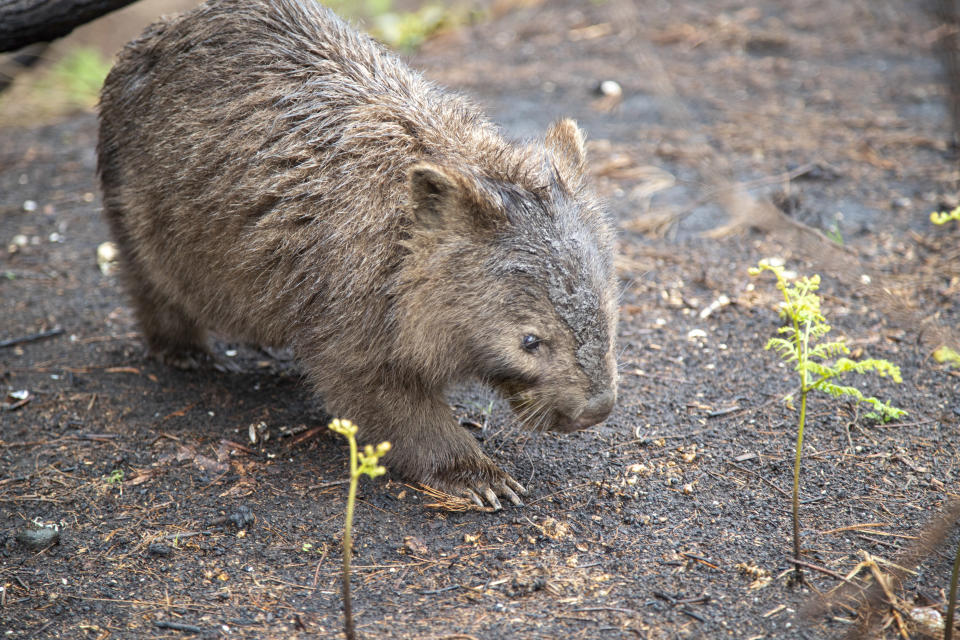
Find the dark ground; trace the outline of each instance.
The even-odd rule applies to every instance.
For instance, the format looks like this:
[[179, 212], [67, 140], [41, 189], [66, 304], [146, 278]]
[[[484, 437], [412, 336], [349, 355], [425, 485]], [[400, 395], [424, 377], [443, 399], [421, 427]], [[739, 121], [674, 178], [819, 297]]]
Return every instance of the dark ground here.
[[[943, 31], [919, 3], [883, 1], [756, 2], [581, 2], [515, 3], [483, 23], [434, 38], [412, 60], [433, 78], [475, 96], [511, 134], [536, 136], [558, 114], [575, 116], [590, 135], [593, 171], [620, 229], [622, 383], [618, 408], [605, 424], [578, 434], [533, 436], [508, 427], [510, 415], [483, 390], [466, 390], [451, 398], [464, 417], [489, 424], [484, 449], [530, 490], [526, 506], [495, 513], [442, 511], [428, 506], [432, 499], [390, 477], [363, 485], [356, 521], [354, 607], [365, 638], [840, 638], [867, 608], [857, 594], [877, 576], [892, 576], [923, 529], [957, 495], [960, 476], [960, 376], [929, 356], [942, 341], [957, 347], [960, 322], [960, 225], [933, 228], [929, 211], [957, 204], [959, 176], [936, 44]], [[324, 425], [327, 418], [291, 364], [239, 346], [240, 374], [178, 372], [145, 360], [131, 312], [115, 278], [97, 270], [96, 249], [107, 237], [94, 180], [95, 118], [84, 114], [52, 126], [0, 130], [0, 340], [60, 327], [63, 335], [0, 350], [1, 392], [29, 391], [28, 403], [0, 414], [0, 623], [4, 638], [175, 638], [196, 634], [157, 626], [158, 621], [195, 625], [204, 637], [280, 638], [341, 637], [339, 553], [345, 497], [345, 445], [333, 436], [295, 433]], [[789, 495], [796, 416], [779, 399], [794, 386], [793, 373], [762, 347], [779, 325], [772, 279], [750, 279], [745, 270], [763, 257], [782, 257], [793, 270], [824, 275], [824, 312], [857, 354], [891, 359], [903, 369], [903, 384], [863, 377], [853, 382], [911, 412], [902, 422], [877, 426], [850, 402], [812, 399], [805, 443], [801, 517], [808, 586], [790, 586]], [[943, 611], [957, 531], [938, 548], [879, 599], [867, 637], [924, 637], [920, 619]], [[31, 519], [61, 525], [61, 543], [36, 553], [14, 539]], [[862, 568], [830, 614], [805, 615], [800, 608]], [[597, 96], [595, 87], [608, 78], [622, 85], [622, 98]], [[261, 422], [272, 437], [252, 445], [248, 430]], [[700, 313], [723, 294], [733, 302], [704, 317]], [[843, 248], [809, 228], [842, 235]], [[29, 243], [7, 251], [18, 233]]]

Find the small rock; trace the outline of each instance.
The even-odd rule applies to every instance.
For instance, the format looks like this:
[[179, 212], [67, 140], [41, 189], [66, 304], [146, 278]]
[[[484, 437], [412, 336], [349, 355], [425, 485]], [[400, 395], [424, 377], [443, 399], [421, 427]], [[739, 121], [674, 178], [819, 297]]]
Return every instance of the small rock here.
[[732, 303], [728, 296], [721, 294], [709, 305], [700, 311], [699, 316], [702, 319], [706, 319], [716, 311]]
[[229, 516], [229, 520], [238, 530], [246, 530], [253, 524], [255, 519], [250, 508], [245, 505], [240, 505], [235, 512]]
[[28, 212], [33, 212], [37, 210], [38, 206], [36, 202], [32, 200], [27, 200], [23, 202], [22, 207], [23, 211]]
[[782, 55], [788, 47], [788, 40], [784, 35], [777, 33], [769, 32], [752, 34], [746, 42], [744, 47], [747, 52], [754, 55], [763, 56], [769, 56]]
[[264, 443], [269, 440], [270, 436], [269, 428], [266, 422], [261, 421], [257, 423], [251, 423], [248, 427], [248, 436], [251, 443], [255, 445]]
[[166, 557], [171, 555], [173, 550], [170, 546], [165, 544], [159, 543], [151, 543], [147, 549], [149, 555], [155, 556]]
[[36, 551], [40, 551], [60, 542], [61, 535], [58, 527], [54, 525], [51, 526], [32, 524], [19, 531], [16, 535], [16, 540], [21, 544], [31, 550]]
[[5, 399], [0, 405], [5, 411], [13, 411], [22, 407], [32, 400], [33, 396], [28, 390], [15, 390], [8, 392]]
[[597, 93], [606, 97], [621, 97], [623, 92], [621, 85], [615, 81], [611, 80], [605, 80], [600, 82], [597, 88]]
[[909, 613], [914, 622], [933, 631], [942, 633], [945, 623], [939, 611], [933, 607], [914, 607]]
[[118, 256], [119, 255], [117, 247], [113, 242], [108, 241], [100, 244], [97, 249], [97, 262], [101, 272], [105, 275], [109, 275], [116, 269]]
[[406, 536], [403, 541], [403, 545], [401, 549], [401, 553], [412, 555], [423, 558], [429, 557], [430, 553], [423, 540], [415, 536]]

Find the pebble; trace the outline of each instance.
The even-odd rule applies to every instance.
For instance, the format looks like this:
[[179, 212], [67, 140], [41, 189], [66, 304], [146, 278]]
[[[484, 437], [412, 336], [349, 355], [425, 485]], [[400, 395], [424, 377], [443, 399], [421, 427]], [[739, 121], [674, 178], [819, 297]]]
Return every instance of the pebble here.
[[101, 271], [105, 275], [110, 275], [115, 269], [117, 265], [118, 251], [116, 245], [112, 242], [108, 241], [100, 244], [97, 249], [97, 263]]
[[599, 85], [597, 90], [599, 94], [609, 97], [621, 97], [623, 92], [621, 85], [615, 81], [611, 80], [604, 80]]
[[39, 526], [32, 524], [19, 531], [16, 535], [16, 540], [21, 544], [31, 550], [38, 551], [59, 543], [61, 535], [58, 527], [54, 526]]
[[23, 211], [28, 212], [33, 212], [37, 210], [38, 206], [36, 202], [32, 200], [27, 200], [23, 202], [22, 207]]
[[227, 520], [239, 530], [247, 530], [254, 522], [255, 518], [250, 508], [245, 505], [240, 505], [234, 512], [227, 517]]
[[164, 557], [170, 556], [173, 550], [169, 545], [159, 543], [152, 543], [148, 546], [147, 550], [150, 555]]

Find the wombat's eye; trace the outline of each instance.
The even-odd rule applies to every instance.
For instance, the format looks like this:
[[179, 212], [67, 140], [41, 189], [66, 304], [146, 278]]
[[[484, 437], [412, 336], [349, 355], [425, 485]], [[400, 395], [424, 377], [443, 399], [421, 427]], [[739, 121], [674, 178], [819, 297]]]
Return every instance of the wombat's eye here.
[[538, 336], [530, 334], [523, 336], [522, 343], [523, 349], [531, 353], [536, 352], [539, 348], [542, 341]]

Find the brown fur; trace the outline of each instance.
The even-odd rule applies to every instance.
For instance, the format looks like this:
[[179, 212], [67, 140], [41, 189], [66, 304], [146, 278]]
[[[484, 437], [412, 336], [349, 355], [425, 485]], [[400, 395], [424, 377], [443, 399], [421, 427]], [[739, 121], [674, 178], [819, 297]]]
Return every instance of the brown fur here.
[[503, 392], [530, 428], [573, 430], [604, 420], [614, 401], [617, 376], [614, 355], [616, 308], [609, 222], [585, 187], [583, 135], [571, 120], [552, 125], [543, 144], [510, 144], [467, 100], [438, 88], [311, 0], [214, 0], [184, 15], [158, 22], [125, 48], [105, 83], [101, 99], [99, 161], [105, 213], [124, 260], [124, 277], [151, 353], [172, 364], [192, 367], [204, 353], [207, 328], [262, 345], [292, 347], [330, 413], [358, 422], [364, 441], [390, 440], [394, 446], [386, 464], [409, 479], [490, 501], [522, 489], [483, 454], [472, 436], [454, 421], [444, 394], [452, 383], [479, 378]]

